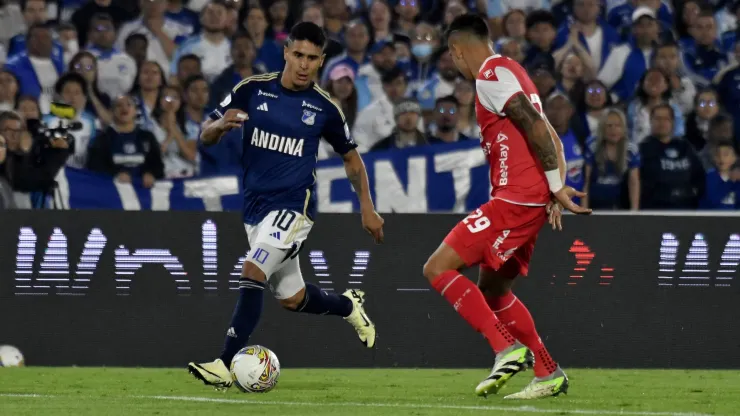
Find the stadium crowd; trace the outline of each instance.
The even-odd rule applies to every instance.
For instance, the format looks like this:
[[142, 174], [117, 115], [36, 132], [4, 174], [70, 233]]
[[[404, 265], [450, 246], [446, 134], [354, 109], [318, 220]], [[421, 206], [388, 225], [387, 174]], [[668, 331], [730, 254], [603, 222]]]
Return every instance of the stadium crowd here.
[[[61, 165], [97, 171], [127, 183], [137, 176], [147, 188], [158, 179], [213, 175], [238, 170], [241, 138], [236, 132], [214, 147], [202, 147], [198, 142], [202, 122], [238, 81], [246, 77], [283, 69], [282, 46], [293, 23], [309, 20], [324, 28], [330, 38], [319, 82], [342, 108], [361, 152], [381, 151], [478, 139], [480, 132], [476, 123], [474, 83], [460, 78], [443, 38], [444, 29], [456, 16], [473, 11], [488, 16], [496, 52], [522, 63], [540, 91], [540, 105], [565, 144], [568, 184], [589, 194], [581, 203], [595, 209], [735, 209], [740, 203], [740, 168], [736, 168], [740, 129], [740, 46], [737, 39], [740, 0], [561, 0], [323, 0], [316, 2], [289, 0], [0, 0], [0, 130], [0, 207], [24, 207], [14, 195], [47, 186]], [[52, 109], [52, 102], [66, 103], [75, 109], [73, 141], [38, 139], [38, 119], [51, 128], [65, 122]], [[328, 147], [321, 147], [320, 158], [334, 157]]]

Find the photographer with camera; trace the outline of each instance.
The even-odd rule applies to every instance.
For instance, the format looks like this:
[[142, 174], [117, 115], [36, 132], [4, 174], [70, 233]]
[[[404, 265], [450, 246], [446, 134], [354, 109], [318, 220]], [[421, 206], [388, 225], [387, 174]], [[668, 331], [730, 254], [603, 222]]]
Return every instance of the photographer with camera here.
[[110, 126], [95, 138], [90, 148], [87, 163], [87, 168], [93, 171], [114, 176], [117, 181], [125, 183], [131, 183], [133, 178], [140, 178], [144, 187], [149, 188], [153, 187], [155, 180], [164, 178], [164, 166], [161, 154], [160, 145], [152, 133], [137, 126], [136, 121], [137, 108], [132, 97], [124, 95], [113, 101], [113, 116], [114, 124]]
[[[26, 123], [18, 113], [11, 111], [2, 111], [0, 115], [0, 133], [7, 140], [7, 153], [5, 165], [5, 174], [9, 182], [16, 193], [16, 202], [19, 208], [45, 207], [45, 199], [56, 186], [55, 177], [68, 158], [70, 145], [68, 134], [55, 134], [44, 128], [38, 120], [30, 120]], [[40, 193], [41, 198], [32, 202], [30, 193]]]
[[67, 73], [58, 80], [55, 86], [55, 91], [58, 98], [74, 109], [74, 116], [70, 118], [65, 118], [52, 114], [48, 114], [43, 117], [44, 124], [51, 128], [67, 128], [74, 139], [70, 157], [67, 162], [68, 166], [83, 169], [86, 165], [88, 150], [91, 141], [97, 133], [98, 123], [95, 117], [86, 111], [88, 90], [88, 85], [82, 75], [75, 73]]

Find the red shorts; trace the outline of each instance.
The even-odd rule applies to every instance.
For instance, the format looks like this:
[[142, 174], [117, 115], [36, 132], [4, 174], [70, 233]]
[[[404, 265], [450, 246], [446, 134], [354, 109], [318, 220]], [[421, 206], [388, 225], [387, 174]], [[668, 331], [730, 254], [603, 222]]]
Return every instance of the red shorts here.
[[532, 206], [518, 205], [499, 200], [491, 200], [482, 206], [456, 225], [446, 237], [444, 243], [451, 247], [469, 267], [479, 263], [482, 267], [497, 270], [510, 260], [518, 264], [518, 272], [522, 275], [527, 275], [530, 261], [534, 248], [538, 233], [547, 220], [546, 210], [545, 206]]

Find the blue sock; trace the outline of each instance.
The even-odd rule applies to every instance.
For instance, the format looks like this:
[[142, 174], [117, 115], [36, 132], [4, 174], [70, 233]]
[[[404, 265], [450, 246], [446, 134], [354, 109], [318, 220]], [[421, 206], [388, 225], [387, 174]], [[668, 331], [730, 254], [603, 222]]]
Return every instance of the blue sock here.
[[324, 292], [319, 287], [307, 282], [304, 300], [295, 312], [300, 312], [313, 314], [330, 315], [336, 315], [344, 317], [349, 316], [353, 309], [353, 304], [347, 297], [337, 294]]
[[256, 327], [261, 315], [263, 304], [263, 292], [265, 288], [265, 284], [251, 279], [242, 277], [239, 281], [240, 289], [239, 288], [240, 295], [234, 310], [229, 330], [228, 330], [223, 349], [220, 358], [228, 368], [234, 356], [239, 350], [247, 345], [250, 336]]

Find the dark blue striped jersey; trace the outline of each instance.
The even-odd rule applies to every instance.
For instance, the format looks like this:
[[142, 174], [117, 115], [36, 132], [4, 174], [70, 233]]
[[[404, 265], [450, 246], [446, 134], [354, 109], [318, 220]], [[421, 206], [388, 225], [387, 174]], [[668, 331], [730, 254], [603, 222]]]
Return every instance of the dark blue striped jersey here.
[[316, 210], [315, 185], [316, 179], [315, 170], [320, 139], [324, 138], [340, 154], [345, 154], [356, 147], [341, 109], [331, 100], [329, 94], [315, 85], [300, 91], [289, 90], [282, 86], [280, 72], [248, 77], [235, 86], [231, 92], [209, 116], [216, 121], [230, 109], [238, 109], [247, 113], [250, 117], [244, 124], [242, 131], [243, 150], [241, 154], [243, 182], [243, 217], [245, 224], [256, 225], [272, 210], [290, 209], [302, 213], [310, 219], [314, 219]]

